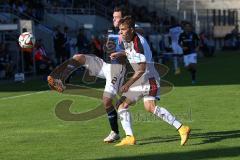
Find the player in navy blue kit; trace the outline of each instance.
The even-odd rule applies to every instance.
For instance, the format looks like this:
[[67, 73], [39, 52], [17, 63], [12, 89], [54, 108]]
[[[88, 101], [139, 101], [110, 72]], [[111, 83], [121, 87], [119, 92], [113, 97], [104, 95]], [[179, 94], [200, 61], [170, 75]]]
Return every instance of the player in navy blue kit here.
[[[112, 103], [113, 98], [117, 95], [121, 86], [123, 82], [126, 68], [124, 63], [118, 59], [112, 60], [109, 64], [102, 59], [94, 55], [88, 54], [75, 54], [74, 56], [56, 68], [48, 77], [48, 81], [50, 88], [59, 92], [63, 92], [65, 88], [64, 84], [65, 80], [69, 77], [71, 73], [81, 66], [83, 66], [88, 70], [90, 75], [105, 79], [106, 79], [106, 83], [103, 95], [103, 102], [109, 121], [111, 129], [110, 134], [103, 141], [109, 143], [115, 141], [119, 139], [119, 132], [117, 119], [117, 113]], [[112, 33], [108, 35], [108, 40], [106, 44], [106, 50], [109, 55], [113, 52], [118, 52], [125, 49], [118, 44], [120, 44], [120, 40], [117, 29], [116, 32], [112, 32]], [[127, 9], [120, 7], [115, 7], [113, 14], [113, 22], [114, 28], [118, 28], [118, 24], [121, 18], [127, 14]]]
[[199, 39], [198, 35], [194, 32], [193, 33], [192, 25], [189, 23], [185, 23], [184, 30], [184, 32], [180, 34], [179, 41], [179, 45], [182, 47], [184, 56], [184, 64], [187, 69], [191, 74], [192, 82], [192, 84], [195, 84], [196, 82], [196, 71], [197, 57], [197, 53], [199, 46]]
[[[110, 123], [111, 129], [112, 129], [110, 133], [104, 140], [104, 142], [110, 143], [115, 141], [119, 139], [119, 132], [117, 118], [117, 113], [113, 105], [112, 104], [112, 100], [116, 95], [123, 82], [126, 69], [125, 63], [125, 59], [119, 58], [117, 59], [111, 59], [112, 69], [111, 72], [116, 73], [114, 72], [118, 72], [122, 73], [117, 75], [119, 75], [118, 77], [116, 76], [112, 79], [111, 83], [118, 83], [117, 88], [115, 88], [116, 92], [117, 93], [114, 92], [113, 96], [107, 96], [103, 97], [103, 102], [107, 102], [103, 105], [105, 105], [107, 109], [108, 118]], [[120, 19], [128, 14], [128, 12], [125, 8], [121, 7], [116, 7], [114, 8], [113, 17], [113, 25], [114, 27], [112, 29], [108, 30], [108, 39], [106, 45], [107, 53], [109, 57], [111, 55], [110, 54], [114, 52], [114, 53], [124, 51], [124, 47], [122, 44], [120, 35], [118, 34], [119, 30], [119, 23]], [[119, 63], [122, 68], [122, 70], [118, 70], [116, 71], [113, 69], [116, 65], [119, 66]]]

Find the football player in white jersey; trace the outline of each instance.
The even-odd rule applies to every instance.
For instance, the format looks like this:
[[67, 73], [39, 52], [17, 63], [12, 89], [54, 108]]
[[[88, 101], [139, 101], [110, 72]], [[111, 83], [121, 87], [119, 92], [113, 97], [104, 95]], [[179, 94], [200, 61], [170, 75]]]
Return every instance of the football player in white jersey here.
[[173, 126], [178, 130], [181, 138], [181, 145], [183, 145], [187, 142], [190, 132], [190, 128], [181, 124], [168, 110], [163, 107], [158, 106], [155, 101], [159, 99], [160, 79], [158, 72], [156, 70], [152, 61], [152, 53], [148, 44], [146, 40], [140, 35], [135, 32], [134, 26], [135, 22], [133, 18], [129, 16], [127, 16], [120, 20], [120, 35], [122, 36], [124, 45], [125, 51], [120, 53], [112, 53], [110, 57], [114, 59], [120, 56], [126, 56], [131, 65], [135, 72], [121, 88], [122, 96], [117, 105], [118, 111], [123, 129], [126, 133], [126, 137], [122, 139], [122, 141], [115, 146], [136, 145], [136, 140], [133, 134], [131, 123], [131, 117], [130, 113], [128, 109], [130, 105], [134, 104], [137, 100], [143, 99], [144, 103], [144, 106], [147, 111], [152, 113], [158, 117], [163, 119], [164, 121]]
[[[119, 90], [123, 82], [125, 71], [125, 66], [120, 59], [116, 59], [110, 62], [112, 63], [107, 63], [103, 60], [95, 55], [85, 54], [77, 54], [56, 68], [48, 77], [48, 81], [50, 88], [59, 92], [63, 92], [65, 88], [64, 83], [67, 78], [74, 71], [79, 67], [84, 66], [88, 70], [90, 75], [105, 79], [106, 79], [105, 89], [103, 95], [103, 102], [108, 118], [111, 129], [110, 133], [104, 140], [104, 142], [110, 143], [115, 141], [119, 139], [119, 134], [117, 113], [112, 103], [113, 98], [115, 97]], [[109, 38], [107, 44], [107, 50], [109, 53], [119, 51], [125, 49], [119, 46], [119, 35], [117, 30], [117, 33], [109, 35]], [[128, 14], [126, 9], [122, 7], [115, 7], [113, 14], [113, 23], [114, 27], [118, 29], [118, 23], [120, 19], [124, 16]], [[113, 38], [112, 40], [109, 39]]]
[[183, 51], [181, 47], [178, 43], [180, 34], [183, 32], [182, 27], [175, 22], [175, 19], [172, 23], [174, 24], [169, 28], [169, 34], [171, 38], [171, 44], [173, 52], [173, 59], [175, 74], [180, 74], [180, 68], [178, 62], [179, 57], [183, 54]]

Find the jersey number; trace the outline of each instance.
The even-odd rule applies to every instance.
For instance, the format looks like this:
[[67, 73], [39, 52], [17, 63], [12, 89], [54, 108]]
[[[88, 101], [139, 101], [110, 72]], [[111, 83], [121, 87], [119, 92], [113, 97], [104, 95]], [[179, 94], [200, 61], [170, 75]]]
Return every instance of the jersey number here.
[[113, 77], [113, 78], [111, 82], [113, 85], [116, 83], [117, 79], [117, 77]]

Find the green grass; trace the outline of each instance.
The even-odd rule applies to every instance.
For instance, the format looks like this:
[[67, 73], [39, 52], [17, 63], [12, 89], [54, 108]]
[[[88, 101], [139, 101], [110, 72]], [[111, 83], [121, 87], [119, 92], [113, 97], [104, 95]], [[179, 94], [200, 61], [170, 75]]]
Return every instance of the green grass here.
[[[55, 114], [55, 107], [58, 102], [68, 99], [74, 102], [69, 110], [74, 113], [88, 111], [94, 108], [101, 103], [100, 99], [77, 95], [60, 94], [50, 91], [35, 93], [39, 91], [48, 89], [44, 81], [34, 80], [21, 84], [4, 84], [0, 85], [0, 127], [0, 160], [11, 160], [15, 159], [30, 160], [47, 159], [51, 160], [88, 159], [96, 159], [119, 160], [126, 159], [130, 160], [149, 159], [179, 160], [218, 159], [225, 160], [240, 159], [240, 130], [239, 126], [240, 100], [240, 65], [239, 61], [240, 57], [239, 53], [230, 53], [221, 53], [212, 58], [204, 58], [199, 61], [198, 68], [198, 84], [193, 86], [190, 83], [189, 76], [187, 72], [183, 70], [182, 74], [178, 76], [173, 76], [171, 72], [163, 78], [173, 83], [175, 86], [173, 91], [165, 95], [163, 95], [159, 104], [166, 107], [179, 118], [182, 122], [191, 126], [192, 130], [191, 137], [186, 146], [181, 148], [178, 134], [174, 128], [159, 120], [144, 111], [142, 102], [131, 108], [134, 122], [133, 125], [135, 135], [137, 139], [137, 145], [127, 147], [117, 148], [112, 144], [103, 144], [103, 138], [109, 133], [109, 126], [105, 115], [88, 121], [64, 121], [58, 118]], [[123, 137], [123, 132], [121, 129], [121, 134]], [[34, 93], [30, 95], [24, 94]], [[6, 97], [16, 96], [11, 98]]]

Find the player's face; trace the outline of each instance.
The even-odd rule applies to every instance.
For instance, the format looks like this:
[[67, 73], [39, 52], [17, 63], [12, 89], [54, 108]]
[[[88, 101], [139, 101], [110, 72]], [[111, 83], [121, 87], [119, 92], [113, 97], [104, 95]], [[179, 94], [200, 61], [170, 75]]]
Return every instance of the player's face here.
[[191, 25], [187, 24], [186, 26], [185, 24], [185, 31], [187, 32], [191, 32], [192, 30], [192, 29]]
[[118, 27], [119, 26], [119, 22], [122, 17], [121, 12], [114, 12], [113, 15], [113, 23], [114, 27]]
[[126, 25], [122, 24], [119, 26], [120, 34], [125, 41], [130, 42], [132, 39], [134, 33], [133, 29]]

